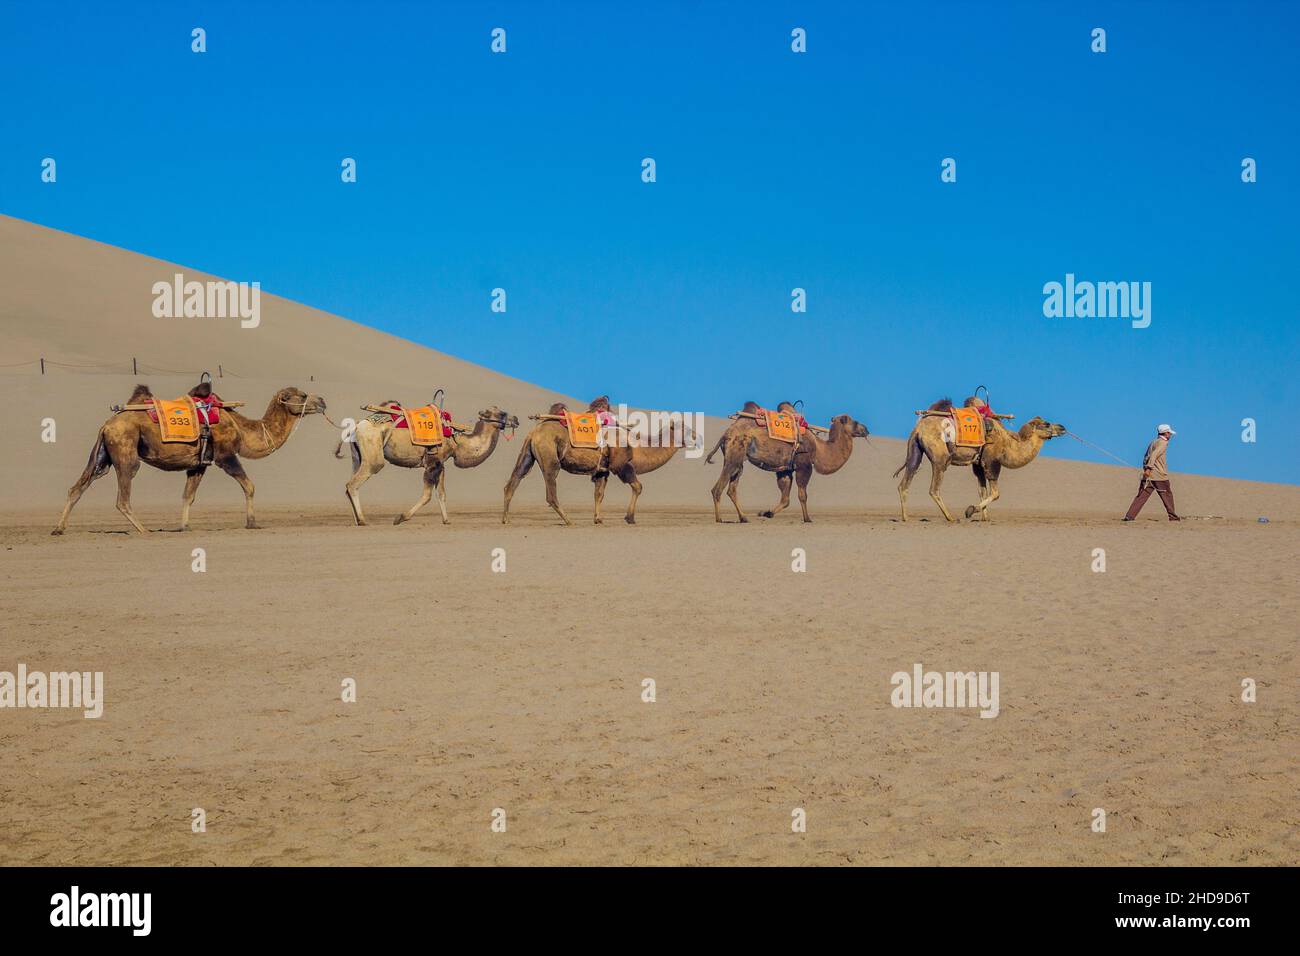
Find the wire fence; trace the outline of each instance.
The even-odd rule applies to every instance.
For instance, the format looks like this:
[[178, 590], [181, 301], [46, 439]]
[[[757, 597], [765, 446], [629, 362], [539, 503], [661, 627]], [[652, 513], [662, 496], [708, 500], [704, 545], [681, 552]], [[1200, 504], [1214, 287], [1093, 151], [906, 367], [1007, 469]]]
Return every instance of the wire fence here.
[[[241, 374], [219, 363], [207, 368], [176, 369], [162, 366], [140, 360], [136, 357], [111, 362], [91, 363], [62, 361], [42, 356], [24, 361], [0, 363], [0, 370], [34, 369], [41, 375], [50, 375], [58, 371], [88, 374], [121, 374], [125, 375], [168, 374], [199, 376], [205, 372], [210, 373], [214, 379], [234, 378], [245, 379], [264, 377], [251, 374]], [[310, 381], [315, 381], [314, 374], [309, 376]]]

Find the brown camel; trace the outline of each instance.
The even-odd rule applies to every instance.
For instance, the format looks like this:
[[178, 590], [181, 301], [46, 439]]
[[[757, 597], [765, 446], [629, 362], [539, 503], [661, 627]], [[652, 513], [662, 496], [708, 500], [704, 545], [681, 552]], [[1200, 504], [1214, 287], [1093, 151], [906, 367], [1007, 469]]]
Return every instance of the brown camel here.
[[[152, 421], [146, 411], [123, 411], [115, 414], [101, 427], [83, 473], [69, 491], [65, 507], [53, 534], [65, 533], [70, 512], [89, 485], [108, 472], [110, 465], [116, 470], [118, 485], [117, 508], [138, 532], [147, 533], [130, 509], [130, 485], [142, 462], [165, 471], [186, 471], [180, 531], [188, 530], [190, 509], [207, 467], [200, 458], [198, 443], [162, 443], [160, 425]], [[262, 419], [250, 419], [227, 407], [221, 409], [220, 420], [211, 426], [211, 447], [213, 463], [239, 482], [246, 498], [246, 528], [256, 528], [253, 505], [254, 486], [244, 470], [238, 455], [254, 459], [264, 458], [284, 445], [304, 416], [325, 411], [326, 403], [321, 397], [288, 386], [274, 394]], [[128, 404], [144, 403], [153, 396], [146, 385], [137, 385]]]
[[[986, 444], [981, 448], [957, 446], [950, 441], [953, 436], [951, 419], [940, 416], [921, 416], [909, 437], [905, 463], [893, 475], [904, 474], [898, 486], [903, 521], [907, 520], [907, 495], [909, 486], [924, 457], [929, 458], [932, 470], [930, 494], [948, 522], [954, 521], [939, 494], [944, 472], [949, 465], [971, 466], [980, 485], [980, 503], [966, 508], [965, 517], [969, 519], [978, 511], [982, 521], [988, 521], [988, 505], [999, 498], [998, 479], [1002, 468], [1022, 468], [1036, 458], [1045, 441], [1067, 433], [1064, 425], [1050, 423], [1040, 417], [1033, 418], [1016, 431], [1007, 430], [999, 421], [990, 422]], [[948, 398], [930, 405], [930, 411], [946, 411], [953, 406]]]
[[[645, 443], [629, 447], [626, 439], [602, 449], [574, 448], [570, 442], [567, 428], [562, 421], [542, 420], [526, 436], [514, 469], [504, 491], [503, 524], [508, 523], [510, 503], [517, 487], [535, 463], [540, 465], [546, 488], [546, 500], [567, 526], [572, 524], [558, 502], [555, 480], [560, 470], [573, 474], [591, 476], [594, 486], [594, 524], [603, 524], [601, 507], [609, 475], [613, 474], [630, 487], [633, 492], [624, 521], [635, 525], [636, 504], [643, 488], [637, 476], [656, 470], [668, 462], [678, 450], [694, 443], [696, 439], [689, 427], [675, 418], [670, 418], [668, 426], [659, 435], [657, 444]], [[591, 403], [589, 411], [609, 411], [609, 399], [602, 396]], [[566, 409], [561, 402], [551, 407], [550, 414], [560, 414]]]
[[[724, 488], [732, 501], [740, 523], [748, 523], [738, 500], [738, 482], [746, 460], [764, 471], [775, 472], [781, 497], [775, 508], [759, 513], [762, 517], [771, 518], [789, 506], [792, 480], [797, 487], [804, 522], [812, 522], [807, 505], [807, 486], [814, 471], [827, 475], [835, 473], [848, 461], [852, 453], [854, 438], [866, 438], [869, 434], [868, 428], [846, 414], [833, 418], [827, 439], [823, 440], [807, 429], [803, 432], [797, 445], [770, 438], [764, 425], [752, 419], [738, 418], [726, 431], [706, 460], [710, 461], [720, 447], [724, 453], [723, 469], [712, 490], [716, 522], [721, 523], [720, 500]], [[744, 410], [752, 413], [758, 410], [756, 403], [746, 402]], [[790, 403], [781, 403], [778, 409], [794, 412]]]
[[[418, 502], [406, 512], [395, 517], [394, 525], [409, 520], [430, 501], [436, 489], [443, 524], [450, 524], [445, 501], [445, 462], [450, 459], [458, 468], [471, 468], [483, 463], [494, 452], [503, 428], [516, 429], [519, 423], [516, 417], [492, 406], [479, 412], [477, 422], [470, 432], [456, 435], [431, 449], [413, 444], [409, 429], [399, 428], [389, 415], [375, 415], [362, 420], [356, 427], [351, 452], [354, 471], [345, 488], [357, 525], [367, 525], [359, 495], [360, 487], [388, 463], [407, 468], [423, 467], [423, 493]], [[335, 449], [335, 457], [342, 458], [343, 441]], [[396, 402], [385, 402], [380, 405], [396, 405]]]

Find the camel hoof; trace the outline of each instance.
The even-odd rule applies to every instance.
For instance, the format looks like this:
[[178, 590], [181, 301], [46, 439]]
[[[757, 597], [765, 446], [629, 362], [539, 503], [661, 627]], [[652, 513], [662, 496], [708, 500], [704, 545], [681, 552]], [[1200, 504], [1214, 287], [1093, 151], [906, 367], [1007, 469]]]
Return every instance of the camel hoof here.
[[261, 526], [254, 522], [246, 523], [246, 530], [261, 530]]
[[596, 525], [602, 525], [603, 523], [603, 519], [601, 518], [595, 518], [592, 522]]
[[398, 526], [406, 520], [404, 515], [400, 514], [394, 517], [393, 524]]
[[635, 516], [627, 515], [629, 516], [625, 516], [625, 522], [630, 525], [636, 525]]
[[747, 523], [750, 521], [746, 517], [742, 516], [740, 517], [739, 518], [739, 523]]
[[969, 520], [975, 514], [976, 510], [975, 506], [968, 506], [965, 512], [965, 517]]
[[55, 527], [50, 533], [53, 536], [60, 536], [65, 533], [65, 529]]
[[770, 511], [759, 512], [760, 517], [771, 519], [770, 518], [774, 517], [774, 512]]
[[812, 523], [813, 519], [809, 518], [811, 517], [807, 517], [803, 519], [804, 524], [805, 523]]

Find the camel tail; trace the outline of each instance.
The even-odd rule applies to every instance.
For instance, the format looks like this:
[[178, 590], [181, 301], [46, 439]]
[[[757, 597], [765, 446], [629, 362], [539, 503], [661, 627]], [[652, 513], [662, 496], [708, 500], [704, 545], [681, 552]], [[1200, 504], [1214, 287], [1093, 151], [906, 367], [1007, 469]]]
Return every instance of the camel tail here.
[[715, 445], [706, 458], [706, 464], [711, 464], [715, 455], [724, 443], [726, 436], [725, 432], [719, 438]]
[[530, 435], [523, 443], [510, 479], [510, 484], [516, 484], [524, 478], [531, 469], [535, 462], [535, 458], [532, 447]]
[[892, 474], [896, 477], [905, 470], [911, 473], [919, 469], [923, 456], [923, 450], [915, 430], [909, 438], [907, 448], [907, 456], [903, 465]]
[[351, 443], [340, 440], [334, 451], [334, 457], [338, 459], [344, 458], [342, 451], [344, 444], [349, 444], [351, 452], [352, 463], [355, 470], [361, 463], [361, 452], [358, 444], [354, 439]]
[[102, 426], [98, 433], [90, 454], [86, 467], [74, 487], [87, 485], [104, 474], [111, 466], [111, 459], [108, 454], [104, 441], [104, 434]]

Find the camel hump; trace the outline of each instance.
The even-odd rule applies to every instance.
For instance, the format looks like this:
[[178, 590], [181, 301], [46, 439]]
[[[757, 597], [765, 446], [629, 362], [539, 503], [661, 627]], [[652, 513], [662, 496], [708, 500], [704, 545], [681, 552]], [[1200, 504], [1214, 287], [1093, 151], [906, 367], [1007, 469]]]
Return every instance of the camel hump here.
[[556, 402], [550, 408], [548, 414], [555, 415], [563, 415], [567, 410], [565, 403], [561, 402]]
[[188, 391], [189, 396], [195, 398], [206, 399], [212, 396], [212, 387], [210, 382], [204, 381]]
[[945, 397], [931, 404], [927, 410], [934, 411], [945, 411], [950, 410], [953, 406], [951, 398]]
[[743, 411], [747, 413], [754, 414], [760, 410], [760, 406], [756, 402], [750, 401], [746, 401], [743, 406]]
[[146, 384], [137, 384], [127, 404], [144, 404], [148, 400], [152, 400], [153, 395], [149, 388]]

